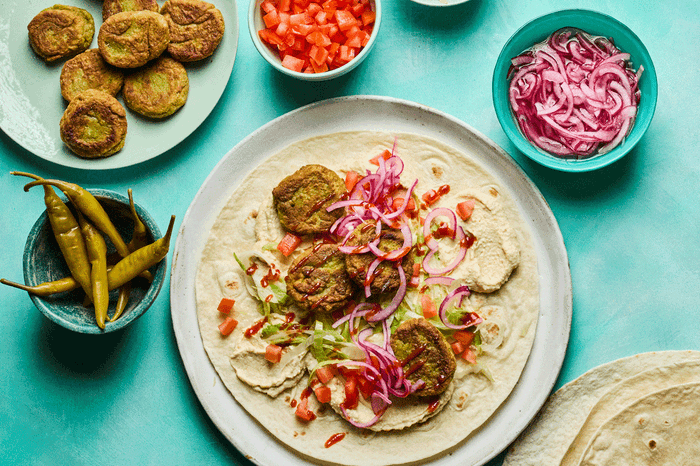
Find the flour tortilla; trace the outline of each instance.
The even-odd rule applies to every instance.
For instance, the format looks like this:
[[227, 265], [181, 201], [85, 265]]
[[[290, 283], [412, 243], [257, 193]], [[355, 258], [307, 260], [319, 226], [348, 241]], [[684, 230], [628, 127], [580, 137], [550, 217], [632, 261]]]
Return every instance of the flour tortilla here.
[[[597, 403], [618, 383], [659, 366], [700, 362], [700, 351], [664, 351], [645, 353], [617, 360], [594, 368], [562, 387], [550, 397], [536, 418], [511, 446], [504, 460], [503, 466], [559, 466], [567, 451]], [[610, 415], [621, 408], [611, 411]]]
[[700, 456], [700, 424], [697, 419], [700, 414], [700, 383], [691, 383], [678, 385], [649, 394], [619, 412], [600, 427], [586, 450], [580, 466], [689, 466], [698, 463]]
[[[196, 296], [199, 325], [205, 350], [223, 382], [238, 402], [275, 437], [308, 461], [319, 464], [375, 465], [398, 464], [422, 464], [455, 448], [473, 431], [485, 422], [509, 395], [518, 380], [529, 354], [535, 334], [539, 306], [538, 275], [534, 246], [527, 227], [511, 195], [499, 186], [498, 180], [465, 154], [436, 140], [417, 135], [370, 132], [348, 132], [325, 135], [297, 142], [261, 163], [235, 190], [215, 222], [202, 254], [196, 280]], [[367, 160], [392, 147], [397, 138], [396, 154], [406, 163], [401, 178], [404, 183], [419, 179], [416, 192], [421, 193], [445, 184], [451, 185], [453, 191], [442, 199], [455, 204], [463, 189], [481, 189], [498, 198], [501, 211], [509, 220], [520, 247], [519, 264], [499, 291], [487, 294], [472, 294], [469, 305], [488, 311], [501, 324], [504, 340], [478, 358], [492, 378], [461, 360], [455, 379], [453, 396], [440, 412], [425, 422], [399, 430], [376, 432], [355, 428], [330, 409], [319, 408], [313, 396], [309, 399], [310, 406], [319, 417], [308, 423], [298, 421], [290, 404], [307, 384], [307, 376], [274, 398], [269, 395], [271, 387], [253, 387], [236, 377], [236, 370], [247, 372], [230, 359], [237, 345], [256, 345], [242, 337], [242, 331], [261, 318], [256, 303], [244, 289], [240, 268], [233, 260], [233, 254], [260, 246], [261, 241], [279, 240], [283, 232], [269, 210], [271, 191], [281, 179], [306, 164], [321, 163], [343, 177], [348, 169], [362, 173], [374, 167]], [[224, 318], [215, 309], [223, 296], [236, 299], [233, 314], [240, 324], [230, 336], [222, 337], [217, 327]], [[333, 433], [346, 433], [346, 438], [329, 448], [323, 445]], [[428, 403], [410, 403], [405, 417], [413, 416], [416, 410], [427, 411]], [[278, 254], [275, 264], [284, 272], [293, 258], [282, 259]], [[264, 366], [260, 359], [264, 357], [258, 347], [257, 353], [246, 359], [256, 358], [255, 371]], [[510, 257], [509, 248], [504, 248], [503, 257]]]
[[628, 406], [650, 393], [675, 386], [680, 384], [700, 382], [700, 361], [686, 361], [679, 363], [656, 367], [624, 380], [611, 388], [596, 404], [592, 409], [561, 462], [561, 466], [575, 466], [579, 464], [581, 457], [591, 439], [595, 434], [598, 428], [610, 418], [611, 414], [616, 412], [623, 407]]

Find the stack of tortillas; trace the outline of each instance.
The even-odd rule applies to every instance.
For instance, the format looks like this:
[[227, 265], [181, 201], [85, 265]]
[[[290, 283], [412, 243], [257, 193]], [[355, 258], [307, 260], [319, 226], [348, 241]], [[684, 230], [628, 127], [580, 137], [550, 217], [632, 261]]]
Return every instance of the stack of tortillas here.
[[593, 369], [564, 386], [551, 396], [538, 416], [510, 448], [502, 466], [637, 466], [656, 465], [683, 466], [700, 465], [700, 351], [667, 351], [641, 354], [611, 362]]

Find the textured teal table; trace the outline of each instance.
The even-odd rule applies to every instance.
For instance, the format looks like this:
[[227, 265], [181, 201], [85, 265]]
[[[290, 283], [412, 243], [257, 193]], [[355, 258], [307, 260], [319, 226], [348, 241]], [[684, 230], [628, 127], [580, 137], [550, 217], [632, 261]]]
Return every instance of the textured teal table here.
[[[405, 0], [384, 0], [384, 17], [376, 47], [366, 61], [348, 75], [331, 82], [303, 83], [283, 76], [264, 62], [252, 45], [245, 21], [241, 21], [238, 54], [229, 85], [212, 113], [192, 135], [169, 152], [133, 167], [94, 174], [49, 164], [27, 152], [0, 131], [0, 186], [5, 206], [0, 221], [0, 276], [21, 280], [21, 257], [26, 236], [43, 206], [21, 191], [22, 182], [7, 174], [11, 170], [31, 171], [40, 175], [123, 192], [132, 186], [143, 206], [164, 223], [174, 213], [180, 222], [195, 192], [221, 157], [250, 132], [280, 115], [311, 102], [344, 95], [363, 94], [383, 95], [416, 101], [458, 117], [495, 141], [514, 157], [543, 193], [559, 222], [569, 254], [574, 292], [574, 315], [568, 352], [557, 387], [601, 363], [640, 352], [669, 349], [700, 349], [697, 318], [700, 307], [700, 133], [700, 66], [700, 4], [696, 1], [549, 1], [531, 2], [476, 0], [451, 8], [424, 8]], [[222, 437], [203, 411], [189, 384], [173, 335], [167, 283], [150, 311], [126, 331], [95, 338], [72, 334], [41, 316], [23, 291], [0, 287], [0, 464], [251, 464]], [[498, 124], [491, 102], [490, 84], [493, 66], [502, 45], [524, 22], [553, 10], [582, 7], [607, 13], [627, 24], [644, 41], [655, 63], [659, 81], [659, 100], [652, 126], [636, 148], [620, 162], [593, 173], [574, 175], [555, 172], [531, 163], [510, 144]], [[239, 17], [247, 18], [248, 0], [239, 0]], [[489, 466], [501, 465], [498, 457]]]

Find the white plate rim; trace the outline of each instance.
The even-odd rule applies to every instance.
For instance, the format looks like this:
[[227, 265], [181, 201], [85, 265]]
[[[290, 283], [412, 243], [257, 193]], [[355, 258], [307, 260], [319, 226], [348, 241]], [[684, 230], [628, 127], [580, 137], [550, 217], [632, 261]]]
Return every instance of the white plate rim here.
[[[175, 244], [170, 286], [171, 314], [178, 348], [189, 379], [198, 399], [215, 425], [230, 442], [253, 463], [266, 466], [280, 464], [299, 465], [308, 464], [309, 458], [301, 456], [274, 438], [238, 404], [222, 383], [207, 356], [202, 344], [196, 314], [193, 282], [200, 256], [212, 224], [235, 186], [250, 170], [289, 143], [315, 135], [345, 130], [387, 130], [411, 132], [437, 137], [452, 145], [451, 138], [467, 137], [489, 149], [492, 165], [487, 167], [513, 194], [519, 209], [533, 215], [526, 218], [537, 250], [541, 309], [533, 348], [520, 379], [510, 395], [488, 421], [450, 453], [432, 460], [433, 466], [482, 465], [504, 450], [522, 432], [544, 403], [555, 384], [565, 356], [571, 324], [572, 310], [572, 285], [567, 253], [556, 219], [538, 189], [508, 154], [486, 137], [465, 123], [447, 114], [414, 102], [379, 96], [349, 96], [316, 102], [282, 115], [256, 130], [231, 149], [212, 170], [195, 196], [184, 217]], [[371, 123], [369, 115], [381, 115], [382, 126]], [[225, 181], [232, 181], [225, 190], [216, 184]], [[307, 119], [316, 122], [315, 126], [302, 125]], [[279, 135], [278, 143], [271, 141], [270, 135]]]
[[[85, 159], [77, 156], [64, 147], [60, 138], [54, 139], [49, 132], [55, 131], [57, 137], [59, 120], [55, 121], [55, 128], [46, 129], [41, 116], [42, 108], [35, 108], [32, 97], [21, 88], [20, 80], [27, 80], [25, 76], [15, 74], [15, 70], [25, 59], [43, 63], [32, 51], [26, 38], [26, 27], [18, 31], [19, 21], [13, 14], [17, 5], [21, 5], [19, 16], [27, 16], [27, 23], [42, 9], [54, 5], [48, 0], [32, 0], [28, 3], [15, 0], [9, 5], [3, 6], [10, 13], [7, 18], [0, 19], [0, 67], [6, 68], [0, 72], [0, 130], [22, 148], [39, 158], [61, 166], [89, 170], [104, 170], [122, 168], [136, 165], [159, 156], [181, 143], [203, 123], [216, 106], [228, 85], [238, 50], [239, 30], [238, 11], [236, 0], [218, 0], [218, 6], [225, 18], [224, 41], [220, 44], [213, 56], [198, 62], [184, 64], [191, 79], [197, 76], [190, 74], [196, 69], [211, 66], [211, 61], [223, 62], [214, 86], [208, 87], [205, 99], [187, 99], [199, 101], [195, 113], [184, 113], [187, 106], [164, 120], [176, 119], [181, 112], [181, 121], [176, 128], [156, 139], [159, 143], [145, 147], [134, 144], [129, 148], [129, 130], [136, 125], [152, 126], [167, 125], [168, 121], [151, 120], [135, 114], [124, 105], [121, 92], [117, 97], [127, 111], [127, 144], [124, 149], [110, 157], [95, 159]], [[87, 2], [95, 23], [95, 34], [89, 48], [97, 48], [97, 37], [102, 20], [101, 6], [92, 6], [92, 2]], [[65, 110], [66, 102], [60, 97], [59, 79], [55, 77], [55, 99]], [[19, 58], [11, 52], [17, 45], [8, 42], [20, 40], [25, 46]], [[66, 60], [61, 60], [47, 66], [52, 74], [59, 72]], [[53, 152], [32, 139], [50, 140], [58, 149]], [[32, 125], [42, 128], [38, 133], [22, 132]], [[74, 2], [70, 5], [88, 9], [88, 5]], [[17, 122], [17, 110], [21, 112], [21, 121]], [[120, 157], [126, 150], [130, 157]], [[195, 89], [190, 86], [190, 98]], [[159, 7], [163, 4], [164, 0], [159, 0]]]

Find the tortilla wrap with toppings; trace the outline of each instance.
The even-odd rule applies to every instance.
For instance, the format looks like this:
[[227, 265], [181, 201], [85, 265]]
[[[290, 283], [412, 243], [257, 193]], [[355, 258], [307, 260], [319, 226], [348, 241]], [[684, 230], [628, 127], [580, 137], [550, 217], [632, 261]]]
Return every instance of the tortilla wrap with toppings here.
[[[587, 446], [590, 437], [610, 416], [641, 396], [673, 383], [685, 383], [697, 376], [697, 366], [700, 362], [700, 351], [663, 351], [640, 354], [610, 362], [594, 368], [557, 390], [548, 400], [536, 418], [511, 446], [504, 460], [503, 466], [559, 466], [567, 454], [567, 449], [579, 451]], [[576, 441], [579, 433], [588, 440]]]
[[[454, 449], [493, 414], [512, 391], [526, 363], [535, 334], [539, 307], [537, 260], [528, 228], [511, 195], [499, 186], [498, 180], [463, 153], [436, 140], [418, 135], [371, 132], [342, 132], [296, 142], [263, 162], [238, 185], [215, 221], [201, 257], [196, 280], [197, 314], [204, 347], [220, 378], [238, 402], [275, 437], [307, 459], [322, 464], [372, 465], [422, 463]], [[346, 307], [332, 311], [309, 310], [286, 295], [284, 278], [332, 235], [301, 235], [301, 244], [286, 258], [277, 247], [287, 233], [280, 222], [272, 193], [282, 180], [311, 164], [321, 164], [346, 180], [349, 172], [361, 174], [359, 184], [392, 165], [406, 197], [415, 200], [416, 215], [409, 219], [407, 202], [401, 233], [423, 245], [422, 253], [413, 245], [417, 275], [403, 278], [399, 290], [366, 298], [361, 288]], [[458, 353], [454, 372], [438, 380], [446, 386], [437, 396], [419, 397], [416, 392], [427, 383], [422, 378], [411, 382], [408, 375], [416, 366], [393, 356], [387, 333], [415, 319], [429, 322]], [[381, 364], [367, 355], [372, 348], [395, 357], [393, 365], [380, 367], [400, 375], [409, 396], [386, 396], [377, 380], [369, 398], [360, 395], [355, 407], [348, 404], [348, 384], [354, 377], [365, 383]], [[439, 249], [433, 250], [419, 221], [435, 208], [452, 209], [464, 200], [472, 210], [439, 237], [436, 230], [446, 230], [442, 222], [433, 228]], [[270, 362], [268, 350], [283, 335], [289, 336], [277, 362]], [[438, 317], [425, 314], [421, 295], [426, 293], [440, 310]], [[330, 401], [322, 404], [310, 391], [321, 386], [330, 388]], [[230, 335], [223, 335], [218, 326], [232, 316], [238, 323]], [[229, 315], [216, 311], [223, 297], [236, 301]], [[329, 365], [336, 376], [321, 384], [317, 372]], [[379, 323], [371, 320], [390, 308], [399, 296], [401, 304]], [[372, 313], [347, 314], [363, 305], [373, 308]], [[441, 191], [427, 206], [421, 194]], [[301, 403], [305, 413], [312, 412], [313, 420], [302, 420], [299, 415]], [[444, 270], [430, 281], [425, 268]], [[400, 257], [396, 249], [382, 258]], [[467, 334], [471, 336], [467, 342], [456, 340]], [[331, 436], [340, 441], [328, 446]], [[395, 267], [404, 277], [403, 267]], [[424, 264], [430, 254], [432, 263]]]

